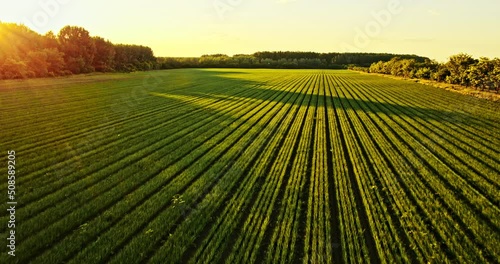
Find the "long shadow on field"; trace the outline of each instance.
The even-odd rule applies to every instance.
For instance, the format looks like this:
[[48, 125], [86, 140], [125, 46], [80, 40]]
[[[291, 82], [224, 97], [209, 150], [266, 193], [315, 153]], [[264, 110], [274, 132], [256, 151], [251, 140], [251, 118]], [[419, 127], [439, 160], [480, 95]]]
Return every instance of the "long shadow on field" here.
[[[289, 91], [285, 91], [285, 97], [297, 95], [301, 96], [304, 100], [298, 100], [293, 104], [307, 106], [311, 100], [312, 103], [316, 100], [321, 103], [327, 100], [334, 100], [333, 107], [347, 109], [358, 111], [381, 113], [389, 115], [406, 116], [414, 118], [417, 117], [423, 119], [439, 119], [440, 121], [444, 121], [456, 123], [469, 123], [471, 116], [464, 114], [441, 110], [391, 103], [357, 99], [334, 95], [330, 96], [308, 93], [302, 93]], [[264, 92], [260, 93], [255, 93], [250, 96], [246, 95], [240, 97], [242, 98], [250, 98], [250, 99], [266, 101], [270, 94], [277, 94], [284, 91], [281, 91], [258, 87], [254, 87], [253, 90], [260, 90]], [[208, 97], [221, 98], [225, 96], [230, 96], [230, 94], [216, 94], [214, 95], [208, 95]], [[237, 101], [239, 99], [231, 98], [225, 98], [224, 100], [232, 101], [233, 100]]]
[[[194, 99], [201, 97], [208, 99], [229, 101], [240, 101], [245, 99], [258, 100], [264, 102], [269, 101], [269, 98], [287, 98], [296, 96], [300, 96], [303, 100], [295, 100], [294, 104], [305, 106], [314, 101], [322, 102], [334, 100], [332, 106], [339, 108], [364, 111], [404, 117], [419, 118], [427, 120], [436, 120], [454, 123], [460, 123], [469, 124], [474, 117], [467, 114], [408, 105], [384, 102], [380, 102], [375, 100], [365, 100], [350, 98], [346, 98], [342, 91], [347, 91], [356, 96], [360, 95], [361, 91], [347, 87], [341, 87], [335, 86], [330, 88], [332, 96], [320, 95], [318, 89], [310, 87], [303, 89], [298, 89], [290, 83], [278, 84], [280, 80], [275, 80], [271, 83], [246, 79], [249, 72], [226, 70], [212, 70], [199, 70], [202, 76], [203, 84], [190, 88], [162, 93], [152, 93], [151, 95], [177, 100], [184, 100], [188, 103], [189, 99]], [[270, 99], [277, 102], [285, 102], [286, 100]], [[220, 87], [228, 88], [222, 93]], [[362, 95], [371, 98], [367, 93]], [[249, 89], [253, 92], [243, 92]], [[240, 79], [238, 75], [243, 75]], [[320, 87], [320, 89], [325, 89], [325, 87]], [[324, 95], [325, 90], [321, 91]]]

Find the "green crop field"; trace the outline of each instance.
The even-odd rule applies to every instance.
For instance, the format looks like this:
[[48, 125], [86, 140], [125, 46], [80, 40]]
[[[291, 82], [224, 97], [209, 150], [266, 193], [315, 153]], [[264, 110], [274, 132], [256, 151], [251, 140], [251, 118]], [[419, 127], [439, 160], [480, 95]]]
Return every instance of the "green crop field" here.
[[7, 255], [8, 220], [7, 177], [0, 183], [2, 209], [0, 213], [1, 263], [405, 263], [500, 263], [500, 104], [414, 83], [347, 71], [316, 70], [183, 69], [125, 74], [110, 74], [0, 82], [1, 174], [7, 176], [7, 150], [16, 151], [16, 258]]

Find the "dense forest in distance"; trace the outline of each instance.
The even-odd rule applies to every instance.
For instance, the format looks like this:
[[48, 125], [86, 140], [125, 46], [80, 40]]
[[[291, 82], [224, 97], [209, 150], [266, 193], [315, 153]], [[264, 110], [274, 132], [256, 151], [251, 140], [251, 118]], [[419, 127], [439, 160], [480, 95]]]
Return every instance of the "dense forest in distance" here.
[[393, 58], [412, 59], [421, 63], [430, 59], [414, 55], [402, 55], [382, 53], [337, 53], [333, 52], [329, 53], [305, 52], [281, 51], [265, 51], [255, 53], [250, 55], [244, 54], [238, 54], [231, 56], [220, 54], [204, 55], [199, 58], [158, 58], [158, 63], [162, 69], [181, 68], [194, 68], [198, 67], [207, 68], [247, 68], [300, 69], [345, 69], [349, 67], [368, 67], [372, 64], [379, 61], [389, 61]]
[[127, 72], [149, 70], [184, 68], [254, 68], [319, 69], [351, 69], [374, 73], [390, 74], [407, 78], [417, 78], [462, 85], [487, 90], [500, 90], [500, 59], [481, 58], [477, 60], [466, 54], [452, 55], [447, 63], [439, 63], [423, 56], [380, 53], [321, 53], [313, 52], [267, 51], [250, 54], [239, 54], [231, 56], [223, 54], [204, 55], [200, 57], [155, 57], [153, 51], [150, 47], [139, 45], [115, 44], [99, 36], [92, 36], [85, 28], [74, 26], [64, 26], [56, 36], [52, 31], [41, 35], [23, 25], [0, 22], [0, 79], [16, 79], [61, 76], [74, 74], [98, 72]]

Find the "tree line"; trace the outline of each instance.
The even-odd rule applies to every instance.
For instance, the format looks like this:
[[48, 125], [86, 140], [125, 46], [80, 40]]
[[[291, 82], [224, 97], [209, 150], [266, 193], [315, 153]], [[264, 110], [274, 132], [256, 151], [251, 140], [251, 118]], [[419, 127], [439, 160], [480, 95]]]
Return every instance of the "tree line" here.
[[231, 56], [220, 54], [204, 55], [199, 58], [158, 58], [159, 68], [163, 69], [184, 68], [208, 68], [212, 67], [221, 68], [261, 68], [306, 69], [344, 69], [350, 66], [369, 66], [373, 63], [379, 61], [388, 61], [396, 56], [407, 59], [412, 59], [416, 61], [423, 62], [429, 58], [412, 55], [400, 55], [381, 53], [328, 53], [306, 52], [278, 51], [265, 51], [251, 54], [238, 54]]
[[413, 59], [408, 59], [399, 57], [395, 57], [388, 61], [379, 61], [373, 64], [368, 68], [351, 67], [354, 69], [365, 71], [372, 73], [388, 74], [408, 78], [415, 78], [424, 79], [476, 88], [475, 89], [500, 91], [500, 58], [491, 59], [484, 57], [477, 59], [465, 53], [455, 55], [451, 56], [447, 62], [441, 63], [431, 60], [427, 60], [420, 62]]
[[156, 59], [151, 48], [140, 45], [134, 45], [114, 44], [109, 41], [97, 36], [90, 36], [89, 32], [82, 27], [72, 26], [64, 26], [56, 36], [52, 31], [42, 35], [30, 30], [27, 26], [11, 23], [0, 23], [0, 79], [9, 79], [58, 76], [74, 74], [97, 72], [148, 70], [156, 68]]
[[60, 76], [75, 74], [97, 72], [128, 72], [144, 70], [184, 68], [207, 68], [211, 67], [222, 68], [307, 68], [344, 69], [349, 65], [362, 66], [368, 66], [377, 61], [388, 61], [396, 56], [421, 62], [428, 58], [412, 55], [399, 55], [380, 53], [333, 53], [265, 51], [252, 54], [239, 54], [232, 56], [221, 54], [204, 55], [200, 57], [187, 58], [173, 57], [155, 57], [151, 48], [140, 45], [115, 44], [99, 36], [92, 36], [85, 28], [74, 26], [66, 26], [59, 31], [57, 35], [51, 32], [42, 35], [30, 30], [27, 26], [11, 23], [4, 23], [0, 21], [0, 79], [7, 79]]
[[487, 79], [483, 76], [490, 76], [496, 69], [498, 73], [498, 59], [492, 60], [482, 59], [478, 61], [463, 55], [459, 56], [446, 65], [441, 65], [421, 56], [381, 53], [341, 53], [333, 52], [327, 53], [280, 51], [270, 51], [256, 52], [252, 54], [238, 54], [231, 56], [220, 54], [204, 55], [200, 57], [183, 58], [179, 57], [155, 57], [151, 47], [137, 45], [115, 44], [99, 36], [92, 36], [85, 28], [74, 26], [66, 26], [59, 31], [57, 35], [52, 32], [41, 35], [22, 25], [11, 23], [4, 23], [0, 21], [0, 79], [7, 79], [60, 76], [74, 74], [97, 72], [127, 72], [157, 69], [194, 68], [277, 68], [300, 69], [341, 69], [359, 67], [365, 67], [371, 71], [408, 77], [431, 78], [469, 85], [491, 87], [493, 77]]

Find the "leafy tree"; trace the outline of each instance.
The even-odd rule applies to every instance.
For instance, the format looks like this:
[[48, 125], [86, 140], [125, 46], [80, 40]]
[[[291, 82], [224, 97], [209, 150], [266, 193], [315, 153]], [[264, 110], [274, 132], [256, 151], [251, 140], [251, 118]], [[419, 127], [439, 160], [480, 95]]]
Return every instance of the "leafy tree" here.
[[58, 49], [59, 47], [59, 45], [57, 37], [52, 31], [48, 31], [43, 37], [43, 48], [50, 49]]
[[384, 66], [386, 64], [382, 61], [378, 61], [380, 62], [374, 63], [369, 67], [369, 72], [372, 73], [385, 73], [384, 70]]
[[403, 75], [403, 71], [401, 61], [400, 63], [401, 58], [400, 57], [396, 57], [385, 63], [384, 72], [397, 76], [401, 76]]
[[50, 49], [45, 49], [38, 51], [32, 51], [28, 53], [27, 58], [26, 64], [28, 71], [33, 73], [35, 77], [40, 77], [55, 76], [63, 74], [65, 65], [64, 63], [63, 54], [56, 49], [52, 48]]
[[156, 68], [156, 59], [151, 48], [143, 46], [137, 45], [115, 45], [115, 53], [116, 51], [115, 60], [115, 68], [116, 70], [129, 72], [139, 70], [147, 70], [151, 69]]
[[428, 67], [420, 67], [422, 68], [418, 68], [418, 69], [415, 73], [415, 77], [423, 79], [429, 79], [431, 78], [432, 70]]
[[88, 31], [80, 27], [70, 26], [66, 26], [60, 30], [58, 37], [60, 45], [60, 49], [64, 54], [64, 59], [68, 70], [75, 74], [93, 72], [94, 68], [92, 65], [96, 52], [96, 48], [93, 40], [90, 36]]
[[0, 64], [0, 71], [4, 74], [2, 74], [5, 79], [20, 79], [25, 78], [34, 77], [34, 73], [29, 71], [29, 70], [25, 62], [23, 61], [16, 60], [11, 58], [7, 58], [1, 66]]
[[446, 66], [451, 74], [446, 77], [446, 81], [452, 84], [459, 84], [463, 85], [468, 86], [470, 85], [470, 81], [468, 78], [467, 69], [473, 64], [477, 62], [473, 57], [464, 53], [454, 55], [450, 57], [448, 63], [447, 61]]
[[489, 74], [493, 72], [494, 68], [493, 62], [487, 58], [481, 57], [478, 63], [470, 65], [467, 71], [467, 78], [472, 86], [476, 88], [487, 89], [493, 85], [492, 81], [489, 77]]
[[405, 59], [400, 61], [402, 70], [403, 77], [408, 78], [413, 78], [415, 75], [415, 71], [416, 71], [415, 67], [416, 61], [413, 59]]
[[431, 75], [431, 79], [440, 82], [444, 82], [447, 78], [451, 74], [449, 70], [444, 64], [440, 64], [437, 68]]
[[55, 76], [64, 74], [64, 72], [66, 68], [64, 60], [64, 54], [58, 50], [54, 48], [50, 48], [48, 49], [44, 49], [44, 51], [46, 55], [47, 68], [49, 76]]
[[92, 65], [96, 71], [101, 72], [108, 72], [113, 70], [113, 66], [114, 60], [116, 53], [114, 46], [111, 42], [107, 41], [100, 37], [93, 37], [94, 43], [96, 50], [94, 59]]
[[30, 71], [34, 73], [35, 77], [44, 77], [48, 76], [48, 69], [47, 56], [46, 52], [42, 51], [30, 51], [27, 56], [27, 62], [26, 64], [29, 70]]
[[215, 54], [213, 55], [204, 55], [200, 57], [199, 62], [200, 66], [205, 67], [227, 67], [229, 64], [229, 60], [230, 60], [229, 56], [228, 56], [224, 54]]
[[4, 23], [0, 22], [0, 60], [4, 60], [8, 58], [12, 58], [18, 60], [24, 58], [28, 52], [37, 50], [43, 47], [43, 37], [37, 33], [31, 30], [25, 26], [12, 23]]
[[492, 82], [492, 88], [496, 90], [497, 94], [500, 90], [500, 60], [499, 58], [495, 58], [491, 61], [493, 65], [493, 69], [489, 74], [490, 81]]

